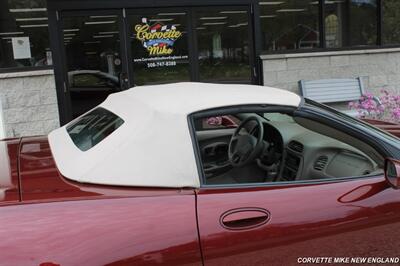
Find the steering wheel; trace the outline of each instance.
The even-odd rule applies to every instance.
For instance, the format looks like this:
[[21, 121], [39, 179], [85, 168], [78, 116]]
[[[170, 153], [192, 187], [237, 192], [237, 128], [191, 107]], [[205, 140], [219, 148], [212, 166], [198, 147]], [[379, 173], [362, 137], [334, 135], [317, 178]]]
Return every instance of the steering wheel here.
[[[261, 120], [256, 116], [250, 116], [240, 123], [240, 124], [236, 129], [231, 138], [228, 151], [229, 160], [234, 167], [241, 167], [250, 163], [254, 161], [263, 149], [264, 126]], [[256, 122], [256, 127], [252, 130], [258, 130], [258, 136], [256, 137], [248, 133], [241, 135], [240, 134], [245, 125], [251, 121]]]

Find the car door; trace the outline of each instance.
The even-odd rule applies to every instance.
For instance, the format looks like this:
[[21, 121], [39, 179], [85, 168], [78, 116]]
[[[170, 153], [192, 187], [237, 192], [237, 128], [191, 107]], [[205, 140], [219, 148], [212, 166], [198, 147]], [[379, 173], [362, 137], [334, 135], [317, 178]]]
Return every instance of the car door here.
[[400, 230], [400, 207], [399, 192], [389, 186], [386, 182], [383, 174], [367, 177], [278, 183], [219, 185], [202, 185], [197, 194], [197, 203], [199, 232], [205, 265], [296, 265], [300, 263], [310, 264], [317, 258], [327, 257], [333, 263], [366, 263], [368, 258], [385, 257], [396, 257], [400, 248]]
[[197, 201], [199, 229], [205, 265], [296, 265], [301, 258], [318, 257], [368, 257], [395, 256], [400, 247], [399, 237], [400, 213], [399, 192], [387, 186], [383, 176], [378, 176], [371, 178], [357, 179], [338, 182], [302, 185], [292, 185], [222, 188], [203, 187], [199, 190]]

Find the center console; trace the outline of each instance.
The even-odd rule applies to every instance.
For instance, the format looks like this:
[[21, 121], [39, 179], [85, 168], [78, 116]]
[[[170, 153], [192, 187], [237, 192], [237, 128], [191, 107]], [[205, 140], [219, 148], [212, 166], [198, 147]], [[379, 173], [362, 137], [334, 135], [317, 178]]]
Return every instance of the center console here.
[[295, 141], [291, 141], [288, 145], [288, 147], [286, 150], [286, 155], [284, 161], [281, 177], [282, 180], [291, 181], [295, 180], [299, 171], [302, 159], [303, 145], [299, 142]]

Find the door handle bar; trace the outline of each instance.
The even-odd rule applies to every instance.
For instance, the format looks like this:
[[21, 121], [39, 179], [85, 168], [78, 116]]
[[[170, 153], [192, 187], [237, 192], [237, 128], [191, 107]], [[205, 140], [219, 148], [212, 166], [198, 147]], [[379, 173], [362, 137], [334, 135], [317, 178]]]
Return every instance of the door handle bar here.
[[237, 209], [230, 210], [221, 215], [220, 219], [220, 223], [223, 228], [230, 230], [245, 230], [254, 228], [266, 224], [270, 219], [270, 214], [267, 210], [260, 208], [241, 208]]

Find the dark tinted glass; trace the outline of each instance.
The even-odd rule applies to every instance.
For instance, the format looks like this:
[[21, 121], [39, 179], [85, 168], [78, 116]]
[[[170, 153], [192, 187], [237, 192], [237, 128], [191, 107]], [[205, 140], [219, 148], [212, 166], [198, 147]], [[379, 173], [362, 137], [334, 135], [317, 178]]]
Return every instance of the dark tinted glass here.
[[376, 0], [343, 0], [339, 1], [325, 1], [325, 33], [326, 47], [329, 48], [352, 46], [375, 45], [377, 38], [377, 5]]
[[383, 27], [382, 38], [383, 44], [396, 44], [400, 43], [400, 18], [399, 14], [400, 6], [400, 0], [384, 0], [382, 4], [383, 4]]
[[73, 124], [67, 127], [67, 131], [75, 145], [82, 151], [86, 151], [92, 148], [111, 134], [124, 123], [124, 120], [119, 117], [113, 113], [103, 108], [99, 107], [75, 121]]
[[121, 90], [120, 77], [123, 68], [122, 62], [119, 26], [119, 16], [110, 14], [108, 15], [94, 15], [65, 17], [62, 22], [63, 28], [63, 41], [66, 57], [66, 64], [68, 75], [68, 80], [67, 84], [71, 99], [72, 115], [75, 118], [93, 108], [105, 100], [108, 95]]
[[207, 82], [230, 83], [230, 82], [241, 83], [251, 83], [251, 72], [249, 55], [251, 47], [249, 40], [250, 27], [248, 21], [248, 11], [244, 9], [231, 10], [227, 8], [213, 8], [213, 10], [200, 10], [196, 12], [196, 22], [197, 44], [199, 52], [198, 56], [199, 62], [199, 77], [200, 81]]
[[261, 10], [260, 17], [262, 30], [263, 50], [283, 50], [306, 49], [319, 47], [318, 9], [318, 1], [304, 0], [290, 0], [286, 1], [267, 0], [259, 2]]
[[350, 46], [367, 45], [375, 45], [377, 38], [377, 0], [352, 0], [350, 8], [350, 30], [349, 34], [350, 38]]
[[348, 9], [348, 4], [344, 1], [325, 1], [325, 35], [326, 47], [329, 48], [341, 47], [345, 45], [346, 41], [346, 32], [345, 30], [348, 24], [348, 12], [346, 12]]
[[0, 0], [0, 68], [17, 68], [52, 65], [52, 60], [49, 46], [48, 25], [47, 11], [46, 4], [46, 0]]

